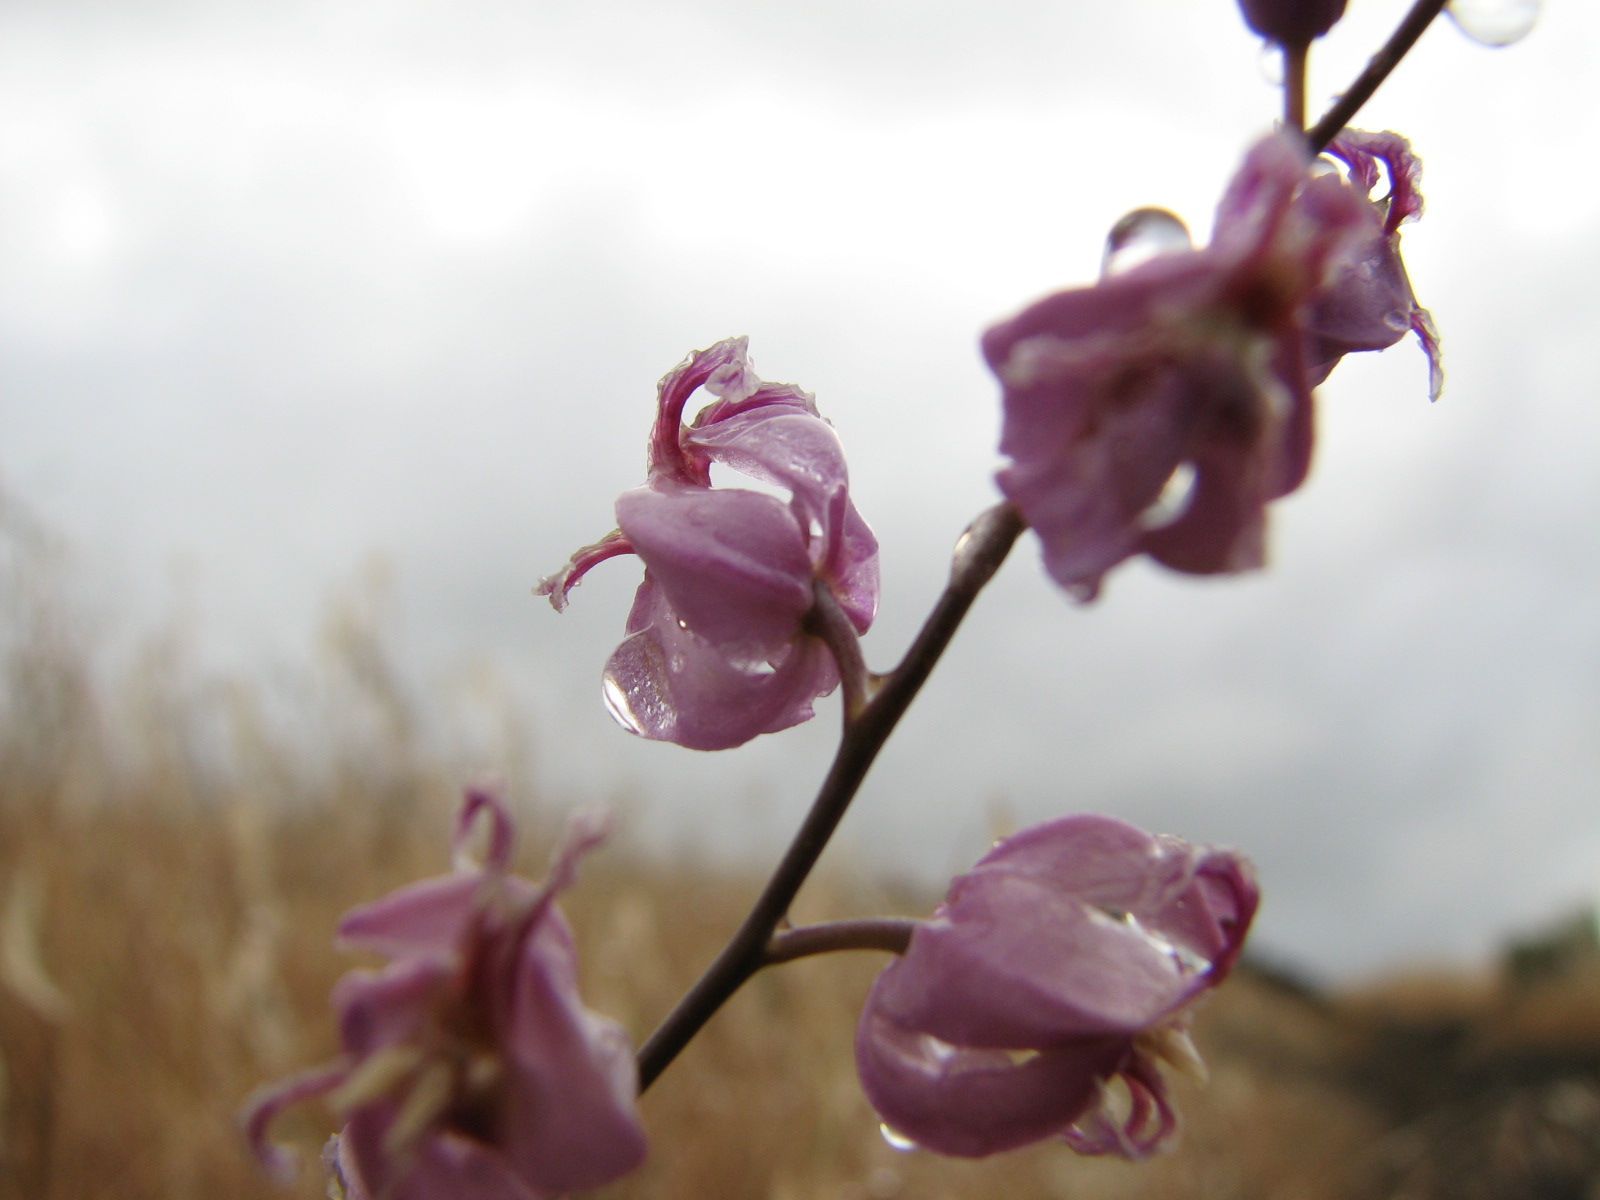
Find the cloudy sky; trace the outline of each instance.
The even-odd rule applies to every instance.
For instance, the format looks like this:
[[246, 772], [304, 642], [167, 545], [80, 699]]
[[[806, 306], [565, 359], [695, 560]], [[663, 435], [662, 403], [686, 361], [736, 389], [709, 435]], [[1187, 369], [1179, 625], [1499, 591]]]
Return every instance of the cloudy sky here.
[[[1222, 0], [1057, 1], [298, 0], [267, 6], [224, 0], [8, 0], [0, 24], [0, 478], [71, 543], [84, 602], [108, 626], [136, 633], [182, 604], [200, 657], [218, 669], [254, 671], [309, 655], [329, 596], [354, 585], [375, 555], [389, 564], [396, 645], [419, 688], [485, 662], [529, 715], [541, 788], [560, 801], [620, 798], [637, 836], [671, 850], [769, 854], [803, 809], [828, 756], [835, 717], [713, 757], [628, 738], [603, 713], [597, 680], [638, 578], [626, 561], [597, 570], [560, 618], [529, 595], [532, 583], [610, 527], [613, 495], [639, 481], [656, 379], [691, 349], [744, 332], [763, 376], [808, 387], [844, 437], [858, 504], [883, 541], [884, 598], [868, 661], [891, 665], [937, 593], [955, 535], [992, 497], [997, 394], [975, 351], [980, 330], [1040, 294], [1094, 276], [1105, 230], [1130, 207], [1164, 204], [1203, 233], [1223, 182], [1277, 107], [1261, 50]], [[1591, 96], [1580, 82], [1600, 41], [1595, 6], [1557, 0], [1524, 44], [1491, 52], [1441, 22], [1357, 123], [1407, 133], [1426, 163], [1427, 216], [1405, 234], [1412, 279], [1446, 337], [1447, 393], [1430, 407], [1423, 358], [1412, 344], [1342, 365], [1321, 394], [1321, 444], [1310, 485], [1275, 511], [1269, 573], [1205, 583], [1124, 567], [1095, 606], [1077, 607], [1046, 585], [1031, 537], [1014, 554], [873, 774], [841, 836], [842, 861], [934, 878], [976, 858], [994, 825], [1092, 808], [1253, 854], [1267, 887], [1260, 941], [1277, 954], [1329, 975], [1468, 956], [1600, 889], [1600, 537], [1600, 407], [1589, 358], [1600, 321], [1600, 188], [1595, 187]], [[1351, 78], [1404, 7], [1395, 0], [1358, 0], [1312, 65], [1313, 110]]]

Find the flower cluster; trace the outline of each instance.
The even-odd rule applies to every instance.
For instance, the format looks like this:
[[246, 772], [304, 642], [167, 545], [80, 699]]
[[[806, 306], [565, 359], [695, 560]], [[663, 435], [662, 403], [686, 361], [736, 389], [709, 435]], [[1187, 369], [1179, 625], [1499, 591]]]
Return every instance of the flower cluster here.
[[906, 953], [881, 974], [869, 996], [855, 1042], [859, 1072], [868, 1097], [893, 1132], [939, 1153], [976, 1158], [1058, 1135], [1079, 1152], [1141, 1158], [1161, 1148], [1177, 1129], [1162, 1063], [1195, 1070], [1199, 1062], [1186, 1035], [1187, 1010], [1201, 994], [1220, 983], [1237, 959], [1257, 905], [1258, 893], [1249, 864], [1234, 854], [1148, 834], [1106, 816], [1075, 816], [1040, 825], [999, 843], [972, 871], [955, 879], [943, 905], [913, 933]]
[[[982, 351], [1003, 386], [1002, 453], [1010, 457], [997, 482], [1042, 539], [1049, 574], [1081, 599], [1094, 598], [1108, 569], [1139, 552], [1178, 571], [1201, 575], [1259, 567], [1265, 555], [1265, 505], [1299, 487], [1309, 469], [1313, 436], [1312, 388], [1346, 352], [1386, 347], [1411, 328], [1424, 339], [1438, 384], [1436, 342], [1426, 313], [1417, 308], [1398, 255], [1397, 225], [1416, 213], [1415, 162], [1395, 135], [1348, 135], [1337, 150], [1350, 164], [1350, 181], [1331, 169], [1316, 173], [1298, 137], [1283, 132], [1260, 141], [1249, 153], [1219, 205], [1211, 245], [1191, 250], [1186, 240], [1119, 272], [1115, 255], [1098, 284], [1049, 296], [984, 334]], [[1395, 191], [1382, 204], [1369, 199], [1376, 156], [1391, 166]], [[1187, 492], [1173, 501], [1169, 493], [1188, 474]]]
[[578, 861], [605, 836], [598, 822], [576, 820], [541, 886], [508, 874], [514, 831], [508, 811], [491, 792], [469, 791], [457, 826], [457, 854], [479, 815], [489, 818], [490, 836], [484, 863], [409, 886], [347, 914], [339, 929], [345, 944], [391, 958], [381, 971], [351, 971], [334, 988], [343, 1055], [336, 1063], [269, 1089], [253, 1102], [245, 1121], [262, 1160], [283, 1174], [287, 1157], [265, 1141], [268, 1125], [285, 1106], [326, 1093], [347, 1120], [326, 1156], [347, 1200], [531, 1200], [599, 1186], [636, 1168], [646, 1152], [635, 1104], [636, 1078], [632, 1050], [622, 1028], [584, 1008], [577, 992], [575, 945], [554, 898], [573, 882]]
[[[646, 565], [622, 641], [605, 668], [605, 695], [614, 715], [633, 732], [697, 749], [725, 749], [809, 719], [814, 701], [838, 685], [838, 669], [824, 642], [808, 634], [807, 620], [823, 587], [860, 634], [871, 625], [878, 599], [877, 542], [849, 499], [845, 461], [836, 433], [819, 414], [811, 396], [797, 387], [760, 381], [747, 359], [745, 339], [738, 337], [694, 353], [659, 383], [658, 412], [649, 443], [647, 483], [618, 497], [615, 532], [576, 553], [566, 567], [538, 586], [560, 610], [571, 590], [595, 564], [617, 555], [634, 552]], [[712, 486], [714, 462], [789, 492], [788, 503], [760, 490]], [[715, 398], [689, 426], [682, 419], [689, 396], [702, 387]]]

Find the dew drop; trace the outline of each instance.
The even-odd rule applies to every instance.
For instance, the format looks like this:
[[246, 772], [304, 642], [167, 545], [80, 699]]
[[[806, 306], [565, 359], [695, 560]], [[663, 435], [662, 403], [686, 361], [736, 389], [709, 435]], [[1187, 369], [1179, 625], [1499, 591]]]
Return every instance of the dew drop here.
[[916, 1142], [893, 1129], [887, 1123], [880, 1123], [879, 1131], [886, 1144], [896, 1151], [904, 1153], [914, 1151], [920, 1148]]
[[1176, 467], [1158, 496], [1139, 516], [1138, 522], [1142, 529], [1150, 530], [1163, 527], [1178, 519], [1188, 508], [1196, 482], [1196, 470], [1191, 463], [1183, 462]]
[[1102, 263], [1102, 277], [1121, 274], [1144, 264], [1161, 255], [1190, 250], [1193, 244], [1185, 224], [1168, 210], [1156, 208], [1141, 208], [1128, 213], [1116, 222], [1107, 237]]
[[1485, 45], [1499, 47], [1518, 42], [1531, 31], [1539, 15], [1541, 0], [1452, 0], [1445, 9], [1458, 27], [1471, 39]]
[[1263, 42], [1259, 55], [1258, 62], [1259, 72], [1264, 81], [1272, 87], [1279, 88], [1284, 85], [1285, 77], [1284, 59], [1280, 47], [1270, 40]]
[[1181, 974], [1196, 974], [1208, 969], [1211, 965], [1210, 961], [1190, 948], [1179, 944], [1144, 925], [1134, 913], [1123, 913], [1120, 920], [1154, 949], [1170, 958]]
[[617, 723], [632, 733], [643, 735], [645, 731], [645, 723], [635, 711], [627, 691], [615, 677], [608, 672], [603, 679], [603, 697], [607, 710]]

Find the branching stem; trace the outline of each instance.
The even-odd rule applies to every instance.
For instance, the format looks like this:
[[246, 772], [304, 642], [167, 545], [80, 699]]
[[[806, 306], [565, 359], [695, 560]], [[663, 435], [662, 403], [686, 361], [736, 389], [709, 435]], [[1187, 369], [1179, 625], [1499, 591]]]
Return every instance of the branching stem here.
[[[853, 627], [827, 588], [819, 586], [810, 629], [830, 646], [839, 665], [844, 703], [844, 730], [838, 750], [808, 814], [750, 912], [717, 958], [645, 1043], [638, 1058], [641, 1091], [646, 1090], [728, 998], [761, 967], [831, 950], [861, 948], [903, 951], [913, 923], [889, 920], [837, 922], [777, 932], [793, 901], [843, 817], [876, 756], [933, 669], [982, 588], [990, 581], [1026, 525], [1009, 502], [982, 513], [958, 542], [949, 583], [901, 663], [888, 676], [875, 677], [864, 667]], [[1321, 152], [1384, 81], [1446, 5], [1447, 0], [1418, 0], [1364, 71], [1305, 137], [1313, 154]], [[1307, 47], [1285, 47], [1285, 123], [1297, 129], [1304, 128]]]
[[867, 918], [834, 921], [781, 930], [774, 934], [767, 946], [762, 961], [763, 966], [775, 965], [814, 955], [850, 950], [873, 950], [903, 955], [919, 922], [906, 918]]
[[1366, 68], [1320, 120], [1305, 133], [1312, 155], [1321, 153], [1329, 143], [1349, 122], [1406, 55], [1424, 31], [1446, 6], [1448, 0], [1417, 0], [1388, 40], [1372, 58]]
[[904, 658], [853, 718], [847, 718], [844, 734], [830, 768], [805, 819], [751, 911], [717, 958], [640, 1049], [638, 1060], [641, 1092], [648, 1088], [721, 1005], [765, 963], [773, 935], [845, 813], [876, 756], [940, 658], [975, 599], [1000, 566], [1026, 525], [1010, 503], [1002, 503], [981, 514], [957, 543], [950, 580]]
[[1297, 45], [1284, 44], [1280, 48], [1283, 56], [1284, 76], [1284, 125], [1297, 133], [1304, 132], [1306, 117], [1306, 86], [1309, 43], [1302, 43]]

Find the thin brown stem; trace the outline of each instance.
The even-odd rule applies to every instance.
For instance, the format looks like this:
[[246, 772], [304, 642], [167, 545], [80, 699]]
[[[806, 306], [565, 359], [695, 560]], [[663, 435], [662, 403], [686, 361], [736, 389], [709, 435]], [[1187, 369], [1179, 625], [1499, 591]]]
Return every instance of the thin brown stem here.
[[1284, 71], [1284, 125], [1297, 133], [1304, 131], [1306, 118], [1306, 85], [1309, 42], [1296, 45], [1284, 44], [1280, 48], [1283, 55]]
[[813, 584], [814, 600], [813, 607], [807, 618], [807, 630], [827, 644], [836, 664], [840, 678], [843, 701], [843, 716], [846, 727], [859, 716], [869, 700], [876, 680], [866, 666], [855, 627], [828, 586], [819, 579]]
[[821, 923], [777, 931], [770, 940], [763, 956], [763, 965], [771, 966], [814, 955], [852, 950], [871, 950], [899, 954], [904, 953], [919, 922], [909, 918], [864, 918]]
[[1367, 67], [1318, 122], [1306, 132], [1307, 141], [1312, 154], [1319, 154], [1349, 122], [1406, 55], [1424, 31], [1446, 6], [1448, 0], [1416, 0], [1411, 9], [1382, 48], [1372, 57]]
[[845, 813], [876, 756], [937, 663], [975, 599], [1001, 565], [1025, 526], [1020, 514], [1007, 502], [982, 513], [957, 543], [949, 582], [899, 666], [890, 674], [853, 719], [848, 719], [838, 750], [808, 814], [747, 917], [711, 965], [645, 1043], [638, 1055], [641, 1092], [648, 1088], [727, 999], [764, 964], [770, 941]]

